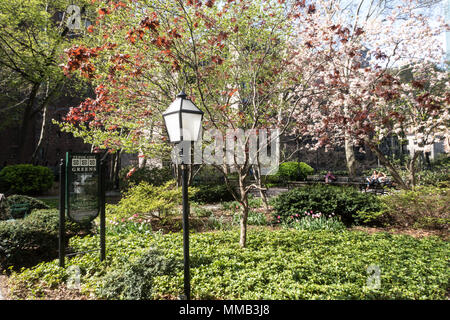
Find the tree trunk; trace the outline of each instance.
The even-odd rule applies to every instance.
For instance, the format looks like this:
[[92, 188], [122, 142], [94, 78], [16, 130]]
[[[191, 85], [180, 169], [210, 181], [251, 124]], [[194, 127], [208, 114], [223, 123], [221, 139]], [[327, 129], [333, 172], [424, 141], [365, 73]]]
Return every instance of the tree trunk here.
[[107, 180], [112, 181], [113, 181], [114, 173], [115, 154], [110, 154], [109, 156], [110, 160], [109, 163], [110, 161], [109, 172], [109, 179]]
[[246, 176], [243, 173], [244, 169], [241, 168], [238, 172], [239, 186], [239, 193], [235, 191], [227, 175], [229, 172], [227, 165], [223, 165], [221, 166], [217, 165], [214, 166], [223, 172], [224, 176], [225, 184], [232, 195], [234, 199], [240, 203], [242, 207], [242, 214], [240, 218], [240, 239], [239, 243], [241, 248], [246, 248], [247, 228], [247, 222], [249, 210], [248, 197], [248, 191], [246, 190], [244, 181]]
[[345, 150], [346, 162], [348, 173], [351, 178], [354, 178], [356, 175], [356, 162], [355, 155], [353, 147], [353, 144], [350, 142], [348, 137], [345, 137], [345, 142], [344, 140], [345, 146]]
[[30, 92], [23, 116], [22, 121], [21, 128], [19, 134], [19, 138], [18, 149], [19, 153], [18, 157], [20, 162], [28, 162], [26, 158], [26, 146], [25, 146], [30, 128], [30, 122], [33, 108], [41, 83], [34, 83]]
[[62, 88], [62, 82], [58, 82], [49, 93], [49, 86], [47, 83], [46, 95], [41, 105], [37, 110], [42, 110], [43, 112], [42, 122], [41, 126], [40, 135], [38, 142], [34, 150], [31, 160], [33, 162], [35, 161], [39, 151], [45, 138], [46, 133], [49, 121], [48, 112], [48, 106], [51, 101], [55, 96]]
[[263, 187], [262, 180], [261, 172], [260, 168], [259, 157], [258, 158], [258, 162], [254, 167], [254, 175], [257, 185], [258, 186], [260, 195], [263, 202], [266, 210], [268, 209], [268, 201], [266, 193], [266, 189], [264, 185]]
[[119, 175], [121, 163], [121, 150], [118, 150], [115, 155], [114, 167], [113, 184], [114, 189], [118, 190], [119, 188]]
[[249, 210], [248, 199], [248, 193], [245, 188], [245, 184], [244, 181], [245, 177], [239, 171], [239, 177], [240, 199], [240, 203], [242, 207], [241, 215], [240, 220], [240, 241], [239, 243], [241, 248], [245, 248], [246, 246], [247, 232], [247, 223]]
[[396, 183], [397, 183], [400, 188], [405, 189], [410, 189], [406, 183], [403, 180], [395, 168], [383, 154], [376, 145], [372, 144], [373, 143], [368, 143], [368, 144], [370, 148], [377, 156], [382, 165], [386, 167]]
[[240, 221], [240, 241], [239, 243], [241, 248], [245, 248], [246, 247], [247, 231], [247, 223], [249, 208], [248, 210], [248, 205], [242, 207], [242, 211]]
[[176, 185], [177, 187], [181, 187], [182, 182], [181, 179], [181, 169], [179, 164], [174, 164], [173, 166], [174, 172], [174, 176], [176, 180]]
[[191, 186], [193, 181], [194, 175], [194, 163], [193, 165], [192, 163], [187, 166], [188, 168], [188, 185]]
[[421, 151], [414, 151], [413, 157], [409, 163], [408, 167], [409, 175], [409, 180], [412, 187], [414, 189], [417, 183], [416, 176], [416, 169], [415, 164], [419, 155], [420, 155]]
[[38, 153], [40, 150], [45, 137], [45, 134], [47, 130], [48, 124], [48, 105], [45, 105], [43, 109], [42, 123], [41, 125], [40, 136], [37, 144], [34, 150], [33, 154], [31, 158], [31, 162], [33, 163], [37, 160], [42, 160], [41, 158], [37, 159], [38, 155]]

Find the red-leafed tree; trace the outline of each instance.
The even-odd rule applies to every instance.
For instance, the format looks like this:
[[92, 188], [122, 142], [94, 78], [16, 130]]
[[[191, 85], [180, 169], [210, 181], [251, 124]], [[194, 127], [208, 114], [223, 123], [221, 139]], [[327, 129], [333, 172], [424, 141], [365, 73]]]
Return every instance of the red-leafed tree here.
[[[316, 69], [293, 63], [298, 53], [287, 45], [289, 38], [293, 39], [293, 12], [304, 5], [301, 0], [289, 4], [282, 1], [180, 1], [123, 1], [119, 2], [97, 1], [99, 15], [88, 41], [67, 51], [68, 61], [65, 67], [67, 73], [88, 77], [97, 86], [95, 99], [89, 99], [70, 111], [62, 129], [69, 131], [100, 148], [121, 149], [128, 151], [138, 151], [150, 157], [167, 147], [163, 133], [162, 113], [183, 88], [204, 113], [204, 129], [217, 129], [226, 138], [226, 129], [259, 129], [280, 127], [280, 134], [292, 123], [282, 117], [293, 113], [298, 106], [304, 93], [309, 95], [307, 79]], [[240, 246], [246, 246], [247, 219], [249, 210], [248, 195], [251, 188], [243, 183], [251, 168], [250, 151], [244, 147], [241, 154], [243, 161], [235, 161], [230, 165], [215, 165], [226, 174], [232, 169], [238, 176], [238, 188], [236, 192], [231, 187], [231, 182], [226, 179], [227, 184], [242, 207]], [[248, 136], [242, 145], [248, 146]]]

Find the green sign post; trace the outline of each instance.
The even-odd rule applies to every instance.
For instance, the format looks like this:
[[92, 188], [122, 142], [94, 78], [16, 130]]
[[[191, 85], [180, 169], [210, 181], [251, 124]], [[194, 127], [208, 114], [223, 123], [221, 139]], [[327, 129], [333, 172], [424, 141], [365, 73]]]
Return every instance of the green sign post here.
[[65, 221], [66, 217], [75, 222], [84, 224], [93, 221], [100, 213], [100, 258], [103, 262], [105, 255], [105, 166], [100, 160], [99, 154], [91, 153], [77, 153], [67, 152], [65, 161], [61, 158], [60, 173], [60, 213], [59, 252], [60, 266], [64, 268], [65, 248], [65, 242], [64, 238], [65, 232]]
[[73, 221], [81, 223], [86, 223], [91, 221], [97, 217], [100, 212], [101, 202], [101, 187], [99, 155], [87, 153], [72, 153], [68, 152], [66, 156], [66, 204], [67, 216]]

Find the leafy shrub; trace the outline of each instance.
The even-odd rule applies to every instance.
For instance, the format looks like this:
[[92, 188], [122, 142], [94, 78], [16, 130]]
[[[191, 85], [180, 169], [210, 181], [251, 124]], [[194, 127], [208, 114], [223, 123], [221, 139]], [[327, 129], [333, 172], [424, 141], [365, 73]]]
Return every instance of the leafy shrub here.
[[377, 227], [383, 227], [387, 224], [383, 216], [383, 210], [379, 210], [381, 211], [368, 212], [362, 211], [357, 211], [356, 215], [355, 216], [356, 218], [359, 222], [359, 224], [368, 226]]
[[381, 208], [380, 202], [376, 195], [359, 192], [356, 188], [325, 185], [313, 185], [306, 188], [296, 188], [280, 195], [273, 202], [274, 209], [273, 216], [276, 219], [279, 215], [281, 221], [285, 221], [291, 216], [300, 215], [305, 217], [305, 212], [320, 212], [326, 215], [334, 214], [340, 217], [343, 223], [347, 225], [361, 222], [358, 218], [357, 212], [378, 212]]
[[427, 187], [417, 187], [413, 190], [402, 190], [382, 198], [383, 207], [381, 219], [385, 223], [393, 226], [402, 227], [407, 227], [448, 230], [450, 226], [450, 213], [449, 209], [450, 197], [450, 188], [441, 188], [429, 186]]
[[35, 195], [43, 193], [51, 188], [54, 180], [54, 176], [52, 171], [49, 168], [41, 166], [34, 166], [30, 164], [18, 164], [4, 167], [0, 172], [0, 179], [5, 186], [13, 193], [29, 195]]
[[32, 210], [37, 209], [49, 209], [49, 206], [44, 202], [38, 199], [29, 196], [21, 195], [10, 195], [6, 200], [9, 205], [13, 204], [17, 204], [24, 203], [28, 204]]
[[[221, 205], [222, 209], [226, 211], [231, 211], [233, 214], [240, 211], [241, 209], [241, 204], [237, 201], [236, 200], [232, 201], [222, 202]], [[252, 209], [260, 208], [263, 204], [263, 202], [261, 198], [256, 197], [251, 194], [249, 194], [248, 198], [248, 202], [249, 208], [254, 208]]]
[[[163, 186], [155, 186], [143, 181], [136, 185], [129, 188], [123, 195], [122, 199], [116, 205], [108, 204], [107, 207], [108, 214], [114, 214], [115, 218], [122, 219], [127, 219], [131, 217], [141, 218], [145, 218], [149, 215], [160, 217], [164, 217], [170, 215], [179, 204], [181, 204], [182, 196], [181, 187], [176, 187], [174, 180], [166, 182]], [[197, 190], [192, 187], [188, 189], [192, 196]]]
[[418, 179], [419, 185], [427, 186], [446, 187], [450, 187], [450, 166], [446, 166], [448, 167], [435, 168], [432, 170], [423, 170], [418, 173]]
[[213, 215], [213, 211], [209, 209], [200, 207], [201, 206], [192, 205], [191, 207], [191, 211], [195, 216], [200, 217], [209, 217]]
[[[21, 220], [4, 221], [0, 222], [0, 268], [6, 268], [10, 266], [17, 268], [24, 266], [29, 266], [44, 260], [53, 259], [57, 257], [58, 247], [59, 223], [59, 212], [54, 210], [35, 210], [28, 216]], [[66, 223], [66, 241], [71, 237], [81, 232], [86, 232], [90, 230], [92, 226], [91, 224], [85, 225], [81, 225], [68, 220]]]
[[[128, 189], [133, 185], [137, 185], [142, 182], [146, 182], [156, 186], [160, 186], [173, 179], [172, 171], [170, 167], [166, 167], [158, 168], [159, 167], [152, 168], [146, 167], [140, 168], [136, 168], [132, 166], [128, 166], [120, 170], [119, 175], [120, 185], [120, 189], [123, 191]], [[135, 170], [130, 176], [129, 174], [130, 170]]]
[[206, 223], [209, 230], [228, 230], [232, 228], [232, 224], [224, 218], [224, 216], [217, 217], [213, 215], [209, 216]]
[[42, 201], [29, 196], [21, 195], [10, 195], [5, 201], [0, 204], [0, 220], [6, 220], [11, 218], [11, 214], [9, 208], [12, 204], [27, 204], [31, 210], [38, 209], [51, 209], [48, 205]]
[[274, 175], [283, 180], [299, 181], [306, 180], [307, 176], [314, 173], [314, 169], [307, 164], [303, 162], [286, 162], [280, 164], [277, 173]]
[[58, 198], [47, 198], [39, 200], [49, 207], [49, 209], [58, 209], [59, 207], [59, 203], [60, 199]]
[[9, 207], [7, 204], [6, 200], [4, 201], [0, 201], [0, 221], [7, 220], [11, 218], [10, 214]]
[[198, 186], [206, 184], [220, 184], [224, 182], [224, 176], [222, 172], [210, 165], [203, 165], [200, 169], [193, 177], [192, 185], [194, 186]]
[[225, 184], [221, 184], [215, 185], [205, 184], [207, 185], [200, 185], [195, 187], [197, 190], [191, 198], [194, 201], [200, 203], [214, 203], [227, 201], [231, 201], [235, 198], [233, 196]]
[[[3, 179], [0, 178], [0, 193], [4, 193], [8, 191], [10, 188], [9, 183]], [[1, 174], [1, 169], [0, 172]]]
[[[346, 229], [346, 226], [339, 220], [340, 219], [332, 214], [326, 216], [320, 212], [316, 213], [311, 211], [309, 212], [305, 212], [304, 216], [297, 214], [288, 218], [287, 221], [283, 222], [283, 226], [286, 228], [292, 228], [298, 230], [306, 230], [310, 231], [321, 230], [340, 231]], [[280, 222], [280, 220], [277, 221]]]
[[432, 162], [431, 168], [426, 170], [421, 170], [418, 174], [418, 179], [419, 185], [434, 186], [446, 188], [450, 188], [450, 158], [447, 154], [443, 154]]
[[135, 217], [131, 217], [125, 221], [117, 221], [117, 219], [112, 221], [108, 221], [109, 223], [107, 226], [107, 233], [120, 234], [118, 233], [126, 234], [149, 233], [153, 233], [151, 222], [151, 220], [147, 220], [141, 219]]
[[[338, 176], [347, 176], [349, 175], [347, 170], [331, 170], [333, 174], [333, 175]], [[322, 170], [317, 174], [325, 176], [328, 172], [328, 170]]]
[[152, 298], [153, 290], [153, 280], [155, 276], [169, 275], [173, 275], [181, 265], [177, 260], [165, 257], [159, 250], [151, 249], [145, 253], [135, 262], [127, 263], [121, 268], [110, 273], [105, 277], [103, 286], [97, 290], [97, 294], [101, 297], [108, 299], [135, 300], [148, 300]]
[[282, 180], [279, 176], [275, 175], [267, 175], [262, 177], [262, 181], [263, 185], [267, 188], [271, 188], [281, 186], [283, 186], [285, 181]]
[[[258, 212], [250, 210], [248, 214], [247, 221], [247, 225], [252, 225], [263, 226], [268, 224], [265, 214], [261, 212]], [[233, 224], [235, 225], [239, 225], [240, 221], [241, 214], [237, 213], [233, 215]]]

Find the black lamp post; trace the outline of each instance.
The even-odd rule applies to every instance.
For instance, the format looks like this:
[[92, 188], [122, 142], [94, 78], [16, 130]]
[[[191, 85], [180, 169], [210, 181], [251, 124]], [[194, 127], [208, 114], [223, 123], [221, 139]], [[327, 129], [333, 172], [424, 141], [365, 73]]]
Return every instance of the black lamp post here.
[[[169, 137], [170, 142], [177, 143], [197, 141], [199, 137], [203, 113], [187, 96], [184, 92], [181, 92], [163, 114], [165, 124]], [[189, 213], [188, 190], [188, 177], [186, 164], [184, 162], [185, 157], [181, 157], [182, 184], [183, 228], [184, 269], [184, 289], [185, 299], [190, 300], [190, 282], [189, 259]], [[187, 153], [189, 156], [189, 147]]]

